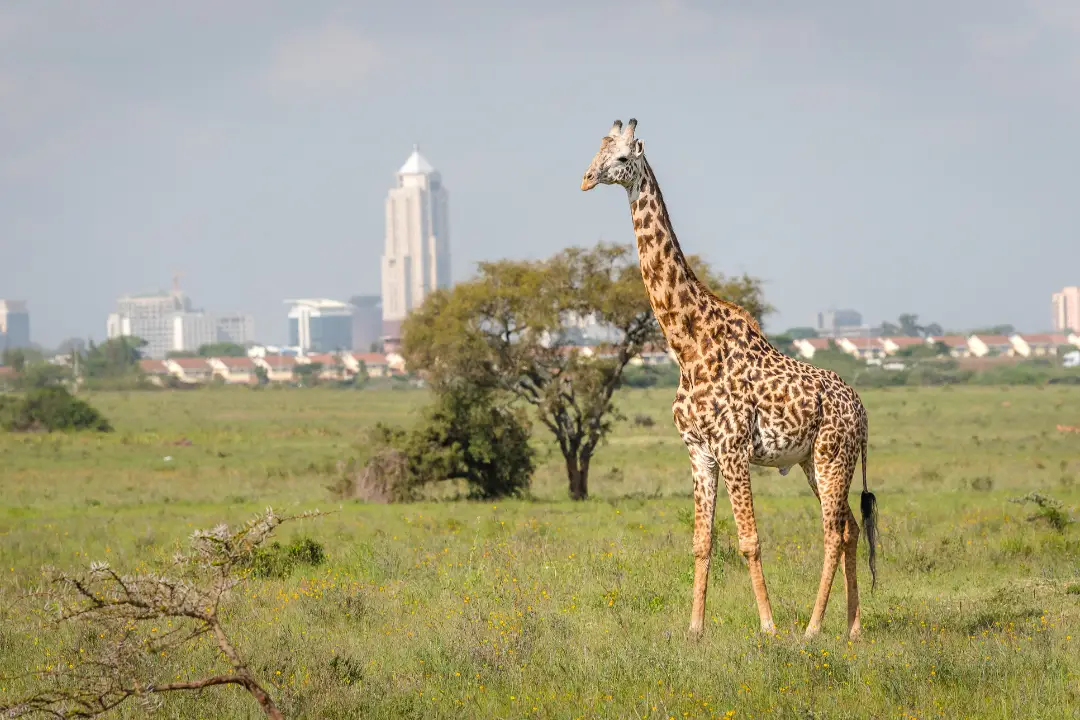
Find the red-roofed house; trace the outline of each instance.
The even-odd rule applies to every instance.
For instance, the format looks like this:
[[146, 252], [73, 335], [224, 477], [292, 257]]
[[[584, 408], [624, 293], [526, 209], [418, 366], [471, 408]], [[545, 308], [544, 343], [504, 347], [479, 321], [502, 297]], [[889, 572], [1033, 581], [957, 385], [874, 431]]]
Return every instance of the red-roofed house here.
[[673, 361], [672, 357], [669, 352], [661, 348], [653, 347], [648, 347], [630, 360], [630, 364], [636, 366], [654, 366], [667, 364]]
[[164, 385], [167, 379], [174, 375], [164, 360], [143, 359], [139, 361], [140, 369], [147, 377], [151, 383], [160, 386]]
[[215, 357], [209, 359], [213, 375], [219, 377], [225, 382], [231, 384], [256, 384], [258, 380], [255, 370], [256, 366], [254, 360], [249, 357]]
[[885, 354], [885, 350], [877, 338], [857, 337], [842, 337], [837, 339], [837, 346], [842, 350], [858, 358], [866, 360], [877, 359]]
[[406, 373], [406, 363], [404, 357], [397, 352], [388, 352], [386, 356], [387, 364], [391, 374], [402, 374]]
[[898, 337], [886, 337], [878, 338], [886, 354], [891, 355], [909, 348], [927, 346], [929, 341], [920, 337], [911, 337], [902, 336]]
[[800, 356], [805, 359], [809, 360], [813, 358], [816, 352], [830, 349], [831, 338], [802, 338], [793, 341], [793, 345]]
[[300, 363], [296, 357], [288, 355], [268, 355], [261, 358], [255, 358], [255, 363], [266, 370], [268, 380], [272, 382], [292, 382], [294, 379], [294, 369]]
[[972, 353], [975, 357], [996, 356], [1011, 356], [1017, 354], [1009, 337], [1005, 335], [972, 335], [968, 341]]
[[347, 372], [355, 376], [359, 371], [362, 362], [369, 377], [385, 377], [389, 375], [389, 367], [386, 355], [379, 353], [345, 353], [342, 358]]
[[195, 383], [208, 381], [212, 375], [212, 369], [207, 359], [203, 358], [171, 358], [164, 361], [171, 374], [183, 382]]
[[948, 335], [944, 336], [933, 336], [927, 339], [932, 343], [940, 343], [946, 346], [951, 357], [969, 357], [973, 354], [968, 342], [968, 337], [961, 335]]
[[1009, 338], [1016, 353], [1021, 356], [1028, 357], [1056, 356], [1059, 347], [1071, 345], [1068, 337], [1064, 334], [1052, 333], [1054, 334], [1015, 334]]
[[331, 353], [316, 353], [303, 356], [302, 360], [313, 364], [317, 363], [321, 366], [319, 373], [319, 378], [330, 380], [345, 380], [350, 374], [341, 356]]

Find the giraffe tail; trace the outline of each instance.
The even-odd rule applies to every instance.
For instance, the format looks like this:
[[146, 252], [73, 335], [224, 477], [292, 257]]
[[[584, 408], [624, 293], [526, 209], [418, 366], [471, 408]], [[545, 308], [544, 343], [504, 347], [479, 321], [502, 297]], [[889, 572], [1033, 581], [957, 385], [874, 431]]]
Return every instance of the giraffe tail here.
[[872, 592], [876, 586], [877, 569], [876, 564], [877, 528], [877, 503], [875, 495], [867, 489], [867, 440], [864, 436], [861, 448], [861, 459], [863, 486], [860, 501], [860, 507], [864, 530], [868, 546], [868, 560], [872, 583]]

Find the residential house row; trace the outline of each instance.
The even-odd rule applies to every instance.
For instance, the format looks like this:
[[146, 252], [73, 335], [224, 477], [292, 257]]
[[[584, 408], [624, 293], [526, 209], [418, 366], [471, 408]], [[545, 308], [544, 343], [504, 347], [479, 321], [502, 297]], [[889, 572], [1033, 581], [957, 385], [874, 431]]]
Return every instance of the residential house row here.
[[362, 365], [370, 377], [379, 378], [405, 374], [405, 360], [398, 354], [364, 353], [318, 353], [303, 355], [267, 355], [259, 357], [179, 357], [162, 360], [146, 359], [140, 361], [140, 367], [153, 383], [163, 385], [170, 376], [181, 382], [193, 384], [210, 382], [218, 379], [228, 384], [252, 385], [258, 382], [257, 368], [263, 368], [269, 382], [293, 382], [296, 378], [296, 369], [303, 365], [319, 363], [318, 378], [325, 380], [347, 380], [359, 374]]
[[921, 337], [899, 337], [839, 338], [810, 338], [792, 341], [800, 357], [812, 360], [816, 352], [828, 349], [833, 341], [839, 350], [870, 362], [877, 362], [911, 347], [930, 346], [941, 343], [948, 349], [949, 355], [955, 358], [978, 358], [996, 356], [1026, 358], [1055, 356], [1061, 347], [1080, 346], [1080, 335], [1073, 333], [1048, 333], [1042, 334], [984, 335], [954, 335]]

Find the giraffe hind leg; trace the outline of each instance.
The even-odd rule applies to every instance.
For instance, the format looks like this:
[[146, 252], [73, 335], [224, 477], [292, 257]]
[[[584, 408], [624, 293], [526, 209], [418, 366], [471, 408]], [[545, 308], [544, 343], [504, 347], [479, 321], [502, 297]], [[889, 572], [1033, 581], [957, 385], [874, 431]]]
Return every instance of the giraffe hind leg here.
[[844, 559], [844, 572], [848, 603], [849, 632], [858, 620], [858, 597], [855, 579], [854, 550], [847, 552], [847, 544], [852, 537], [857, 544], [858, 525], [852, 525], [853, 535], [849, 530], [849, 519], [854, 521], [847, 498], [854, 467], [853, 458], [848, 457], [849, 453], [841, 452], [830, 458], [821, 457], [826, 454], [816, 449], [813, 464], [814, 486], [820, 500], [824, 535], [824, 557], [822, 573], [812, 614], [806, 630], [806, 638], [814, 637], [819, 633], [838, 565]]
[[849, 637], [853, 640], [858, 638], [861, 632], [861, 617], [857, 575], [857, 552], [860, 528], [849, 505], [845, 502], [848, 517], [845, 524], [842, 563], [844, 577], [847, 606]]

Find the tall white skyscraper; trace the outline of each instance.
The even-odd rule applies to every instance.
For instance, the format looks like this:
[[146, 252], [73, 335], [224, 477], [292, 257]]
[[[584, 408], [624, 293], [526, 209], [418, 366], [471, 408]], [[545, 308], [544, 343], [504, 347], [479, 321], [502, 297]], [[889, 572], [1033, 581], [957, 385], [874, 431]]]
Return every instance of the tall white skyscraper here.
[[450, 259], [448, 213], [448, 194], [439, 173], [419, 152], [415, 145], [413, 152], [396, 174], [396, 186], [390, 190], [386, 203], [386, 230], [384, 254], [382, 260], [382, 304], [385, 336], [398, 336], [402, 321], [411, 310], [421, 305], [427, 294], [437, 288], [450, 287]]

